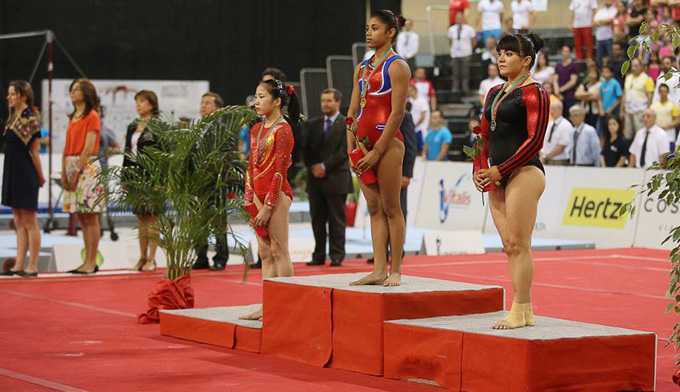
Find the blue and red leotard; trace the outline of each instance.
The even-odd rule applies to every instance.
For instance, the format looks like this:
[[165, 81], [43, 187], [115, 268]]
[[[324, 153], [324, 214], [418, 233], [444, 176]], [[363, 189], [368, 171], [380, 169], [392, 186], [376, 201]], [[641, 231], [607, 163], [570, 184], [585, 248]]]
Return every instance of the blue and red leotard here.
[[[540, 83], [530, 83], [514, 90], [508, 98], [503, 100], [497, 110], [496, 120], [497, 124], [495, 131], [489, 131], [489, 153], [492, 165], [496, 165], [503, 178], [500, 182], [505, 186], [511, 173], [524, 166], [535, 166], [545, 172], [538, 155], [543, 146], [544, 138], [548, 122], [550, 103], [549, 96]], [[491, 89], [488, 94], [482, 118], [482, 128], [488, 127], [491, 120], [491, 103], [501, 90], [504, 85], [500, 85]]]
[[[392, 111], [391, 101], [392, 95], [392, 85], [390, 76], [388, 71], [390, 66], [395, 60], [400, 59], [405, 61], [401, 56], [395, 55], [382, 62], [372, 75], [368, 81], [368, 92], [365, 96], [366, 104], [364, 108], [359, 107], [359, 113], [357, 117], [357, 137], [362, 142], [366, 136], [370, 142], [369, 150], [373, 148], [380, 137], [385, 128], [386, 123]], [[364, 61], [361, 65], [359, 76], [361, 77], [364, 67], [368, 67], [365, 74], [368, 75], [373, 71], [372, 59]], [[396, 138], [403, 142], [403, 136], [398, 129], [396, 133]], [[364, 90], [360, 80], [359, 85], [360, 92]]]

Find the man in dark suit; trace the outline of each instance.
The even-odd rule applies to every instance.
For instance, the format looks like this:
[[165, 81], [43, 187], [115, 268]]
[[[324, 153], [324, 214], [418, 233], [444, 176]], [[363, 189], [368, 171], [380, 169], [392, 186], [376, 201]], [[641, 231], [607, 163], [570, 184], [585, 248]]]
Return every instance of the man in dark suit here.
[[339, 112], [342, 96], [337, 89], [327, 89], [321, 93], [321, 106], [324, 116], [313, 119], [307, 125], [307, 132], [304, 148], [304, 160], [308, 171], [307, 190], [309, 197], [312, 226], [316, 244], [312, 259], [307, 265], [324, 265], [326, 257], [326, 243], [327, 233], [326, 227], [328, 223], [329, 245], [331, 266], [341, 266], [345, 256], [345, 233], [346, 223], [345, 204], [348, 193], [353, 192], [353, 183], [351, 177], [348, 159], [345, 117]]

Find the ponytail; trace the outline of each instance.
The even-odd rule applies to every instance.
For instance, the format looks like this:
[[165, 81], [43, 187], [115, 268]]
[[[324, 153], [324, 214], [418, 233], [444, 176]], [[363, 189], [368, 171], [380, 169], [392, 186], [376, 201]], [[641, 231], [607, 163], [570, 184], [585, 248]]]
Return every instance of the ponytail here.
[[284, 85], [279, 79], [271, 79], [260, 82], [260, 84], [265, 86], [274, 99], [281, 98], [281, 109], [288, 107], [288, 115], [286, 119], [291, 125], [295, 125], [299, 122], [300, 116], [300, 103], [294, 87], [291, 85]]

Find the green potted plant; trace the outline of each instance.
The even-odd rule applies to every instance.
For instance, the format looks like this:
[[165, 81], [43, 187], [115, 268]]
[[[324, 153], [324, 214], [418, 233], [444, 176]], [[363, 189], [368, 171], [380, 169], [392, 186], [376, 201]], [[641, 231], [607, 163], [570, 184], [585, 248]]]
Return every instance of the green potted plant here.
[[[676, 145], [676, 151], [665, 154], [665, 163], [654, 162], [648, 170], [656, 172], [645, 184], [636, 186], [637, 190], [636, 198], [642, 194], [649, 196], [654, 196], [666, 203], [669, 207], [680, 204], [680, 150]], [[630, 42], [636, 42], [628, 48], [627, 53], [629, 59], [623, 63], [621, 71], [623, 75], [629, 70], [632, 60], [639, 50], [651, 52], [650, 43], [658, 42], [660, 37], [664, 35], [670, 38], [673, 48], [680, 46], [680, 29], [675, 24], [664, 24], [648, 29], [647, 23], [643, 23], [639, 30], [640, 36]], [[667, 296], [672, 302], [666, 307], [666, 312], [673, 312], [680, 316], [680, 225], [672, 228], [661, 244], [670, 243], [674, 246], [670, 253], [670, 279]], [[680, 349], [680, 321], [674, 325], [673, 332], [667, 345], [673, 345], [676, 352], [676, 366], [680, 366], [680, 357], [677, 353]], [[621, 207], [620, 214], [630, 212], [632, 216], [635, 212], [634, 201]], [[673, 70], [664, 75], [665, 81], [671, 79], [678, 70]], [[673, 381], [680, 386], [680, 371], [673, 376]]]
[[134, 157], [139, 167], [130, 168], [114, 167], [102, 173], [104, 180], [113, 185], [107, 195], [109, 204], [116, 206], [117, 210], [143, 209], [161, 212], [155, 229], [159, 234], [158, 245], [165, 253], [167, 261], [166, 276], [161, 279], [149, 296], [149, 310], [139, 316], [140, 323], [158, 322], [158, 309], [177, 309], [193, 307], [194, 296], [190, 278], [191, 268], [197, 257], [196, 251], [197, 243], [209, 237], [230, 235], [234, 237], [241, 252], [245, 256], [245, 245], [235, 235], [227, 218], [234, 215], [247, 216], [242, 207], [244, 177], [245, 169], [237, 148], [238, 131], [256, 117], [255, 111], [243, 106], [230, 106], [218, 110], [196, 121], [178, 122], [173, 118], [163, 116], [150, 120], [147, 125], [157, 142], [157, 147], [148, 147]]

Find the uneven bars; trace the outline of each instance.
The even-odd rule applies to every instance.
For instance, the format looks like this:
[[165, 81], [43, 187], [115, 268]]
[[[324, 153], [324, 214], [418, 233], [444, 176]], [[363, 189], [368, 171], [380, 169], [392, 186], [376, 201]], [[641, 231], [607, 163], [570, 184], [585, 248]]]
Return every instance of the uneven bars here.
[[44, 30], [40, 31], [26, 32], [21, 33], [1, 34], [0, 35], [0, 40], [9, 39], [24, 38], [36, 36], [46, 35], [52, 31], [49, 30]]

